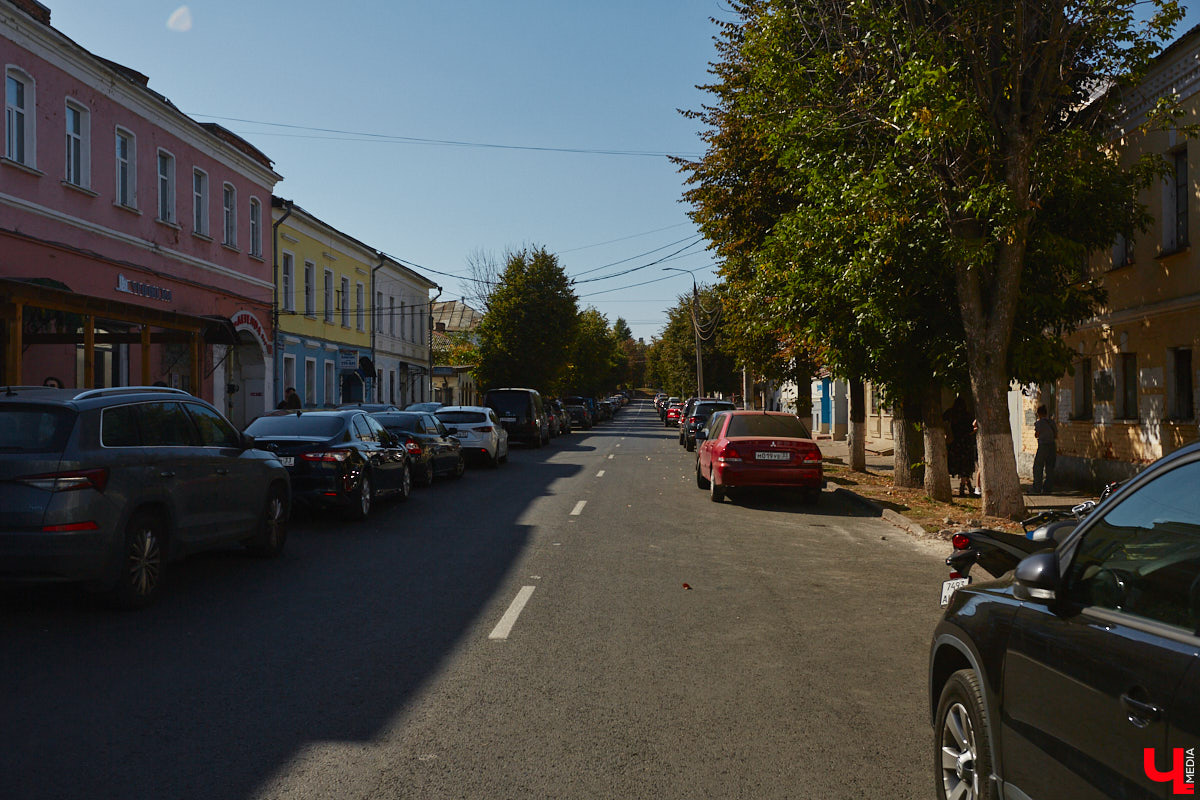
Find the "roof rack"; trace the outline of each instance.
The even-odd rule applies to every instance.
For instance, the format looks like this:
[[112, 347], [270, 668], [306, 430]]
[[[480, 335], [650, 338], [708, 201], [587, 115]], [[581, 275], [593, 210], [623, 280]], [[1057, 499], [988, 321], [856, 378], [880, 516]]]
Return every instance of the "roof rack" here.
[[118, 394], [141, 393], [153, 392], [180, 395], [191, 397], [190, 393], [177, 388], [154, 386], [122, 386], [87, 390], [74, 396], [73, 400], [79, 400]]

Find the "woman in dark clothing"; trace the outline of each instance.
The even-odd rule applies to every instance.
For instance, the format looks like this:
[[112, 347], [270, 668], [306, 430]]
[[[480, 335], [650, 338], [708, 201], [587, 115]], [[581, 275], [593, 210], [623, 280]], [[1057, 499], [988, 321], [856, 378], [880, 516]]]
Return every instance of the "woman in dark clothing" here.
[[952, 406], [943, 415], [947, 429], [948, 471], [950, 475], [959, 477], [959, 495], [964, 496], [975, 493], [972, 478], [976, 470], [977, 456], [976, 439], [973, 428], [974, 415], [968, 403], [960, 394]]

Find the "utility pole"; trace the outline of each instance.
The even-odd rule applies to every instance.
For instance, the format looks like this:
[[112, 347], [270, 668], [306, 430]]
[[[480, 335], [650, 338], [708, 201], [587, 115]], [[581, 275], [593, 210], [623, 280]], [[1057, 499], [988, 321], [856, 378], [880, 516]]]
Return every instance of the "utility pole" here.
[[698, 292], [698, 286], [692, 271], [667, 266], [663, 271], [677, 271], [687, 273], [692, 277], [693, 286], [692, 310], [691, 315], [695, 340], [697, 383], [697, 397], [705, 397], [701, 348], [702, 342], [699, 323], [700, 306]]

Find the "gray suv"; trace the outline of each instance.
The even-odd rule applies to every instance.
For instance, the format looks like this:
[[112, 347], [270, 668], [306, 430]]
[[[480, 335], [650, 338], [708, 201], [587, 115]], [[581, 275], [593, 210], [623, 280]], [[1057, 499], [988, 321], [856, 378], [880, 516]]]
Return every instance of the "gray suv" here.
[[274, 454], [254, 449], [252, 439], [238, 432], [213, 406], [183, 391], [153, 386], [87, 390], [0, 386], [0, 581], [79, 582], [104, 592], [119, 607], [139, 607], [152, 601], [162, 588], [167, 562], [198, 551], [240, 542], [264, 557], [278, 555], [284, 546], [291, 499], [288, 473]]

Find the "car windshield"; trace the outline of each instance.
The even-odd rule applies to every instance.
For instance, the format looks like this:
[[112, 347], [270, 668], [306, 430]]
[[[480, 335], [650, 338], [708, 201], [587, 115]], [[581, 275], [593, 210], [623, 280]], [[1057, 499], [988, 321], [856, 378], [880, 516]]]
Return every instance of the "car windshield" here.
[[706, 417], [717, 411], [730, 410], [734, 410], [735, 406], [731, 403], [703, 403], [697, 405], [693, 412], [693, 416]]
[[401, 413], [378, 414], [373, 417], [389, 430], [397, 430], [424, 433], [424, 417], [418, 413]]
[[487, 416], [481, 412], [461, 411], [449, 411], [447, 412], [438, 412], [437, 417], [446, 423], [474, 423], [487, 421]]
[[268, 416], [258, 418], [247, 427], [245, 432], [252, 436], [262, 438], [274, 436], [285, 436], [327, 438], [337, 435], [344, 427], [346, 418], [339, 416], [330, 416], [311, 414]]
[[729, 437], [746, 436], [767, 436], [801, 438], [810, 438], [809, 432], [799, 418], [787, 415], [765, 414], [743, 414], [733, 416], [730, 420], [725, 435]]
[[77, 413], [65, 408], [33, 405], [6, 405], [0, 408], [0, 452], [21, 452], [36, 453], [61, 451], [74, 425]]
[[529, 401], [529, 395], [524, 392], [492, 392], [487, 395], [488, 404], [501, 413], [521, 415], [527, 413]]

